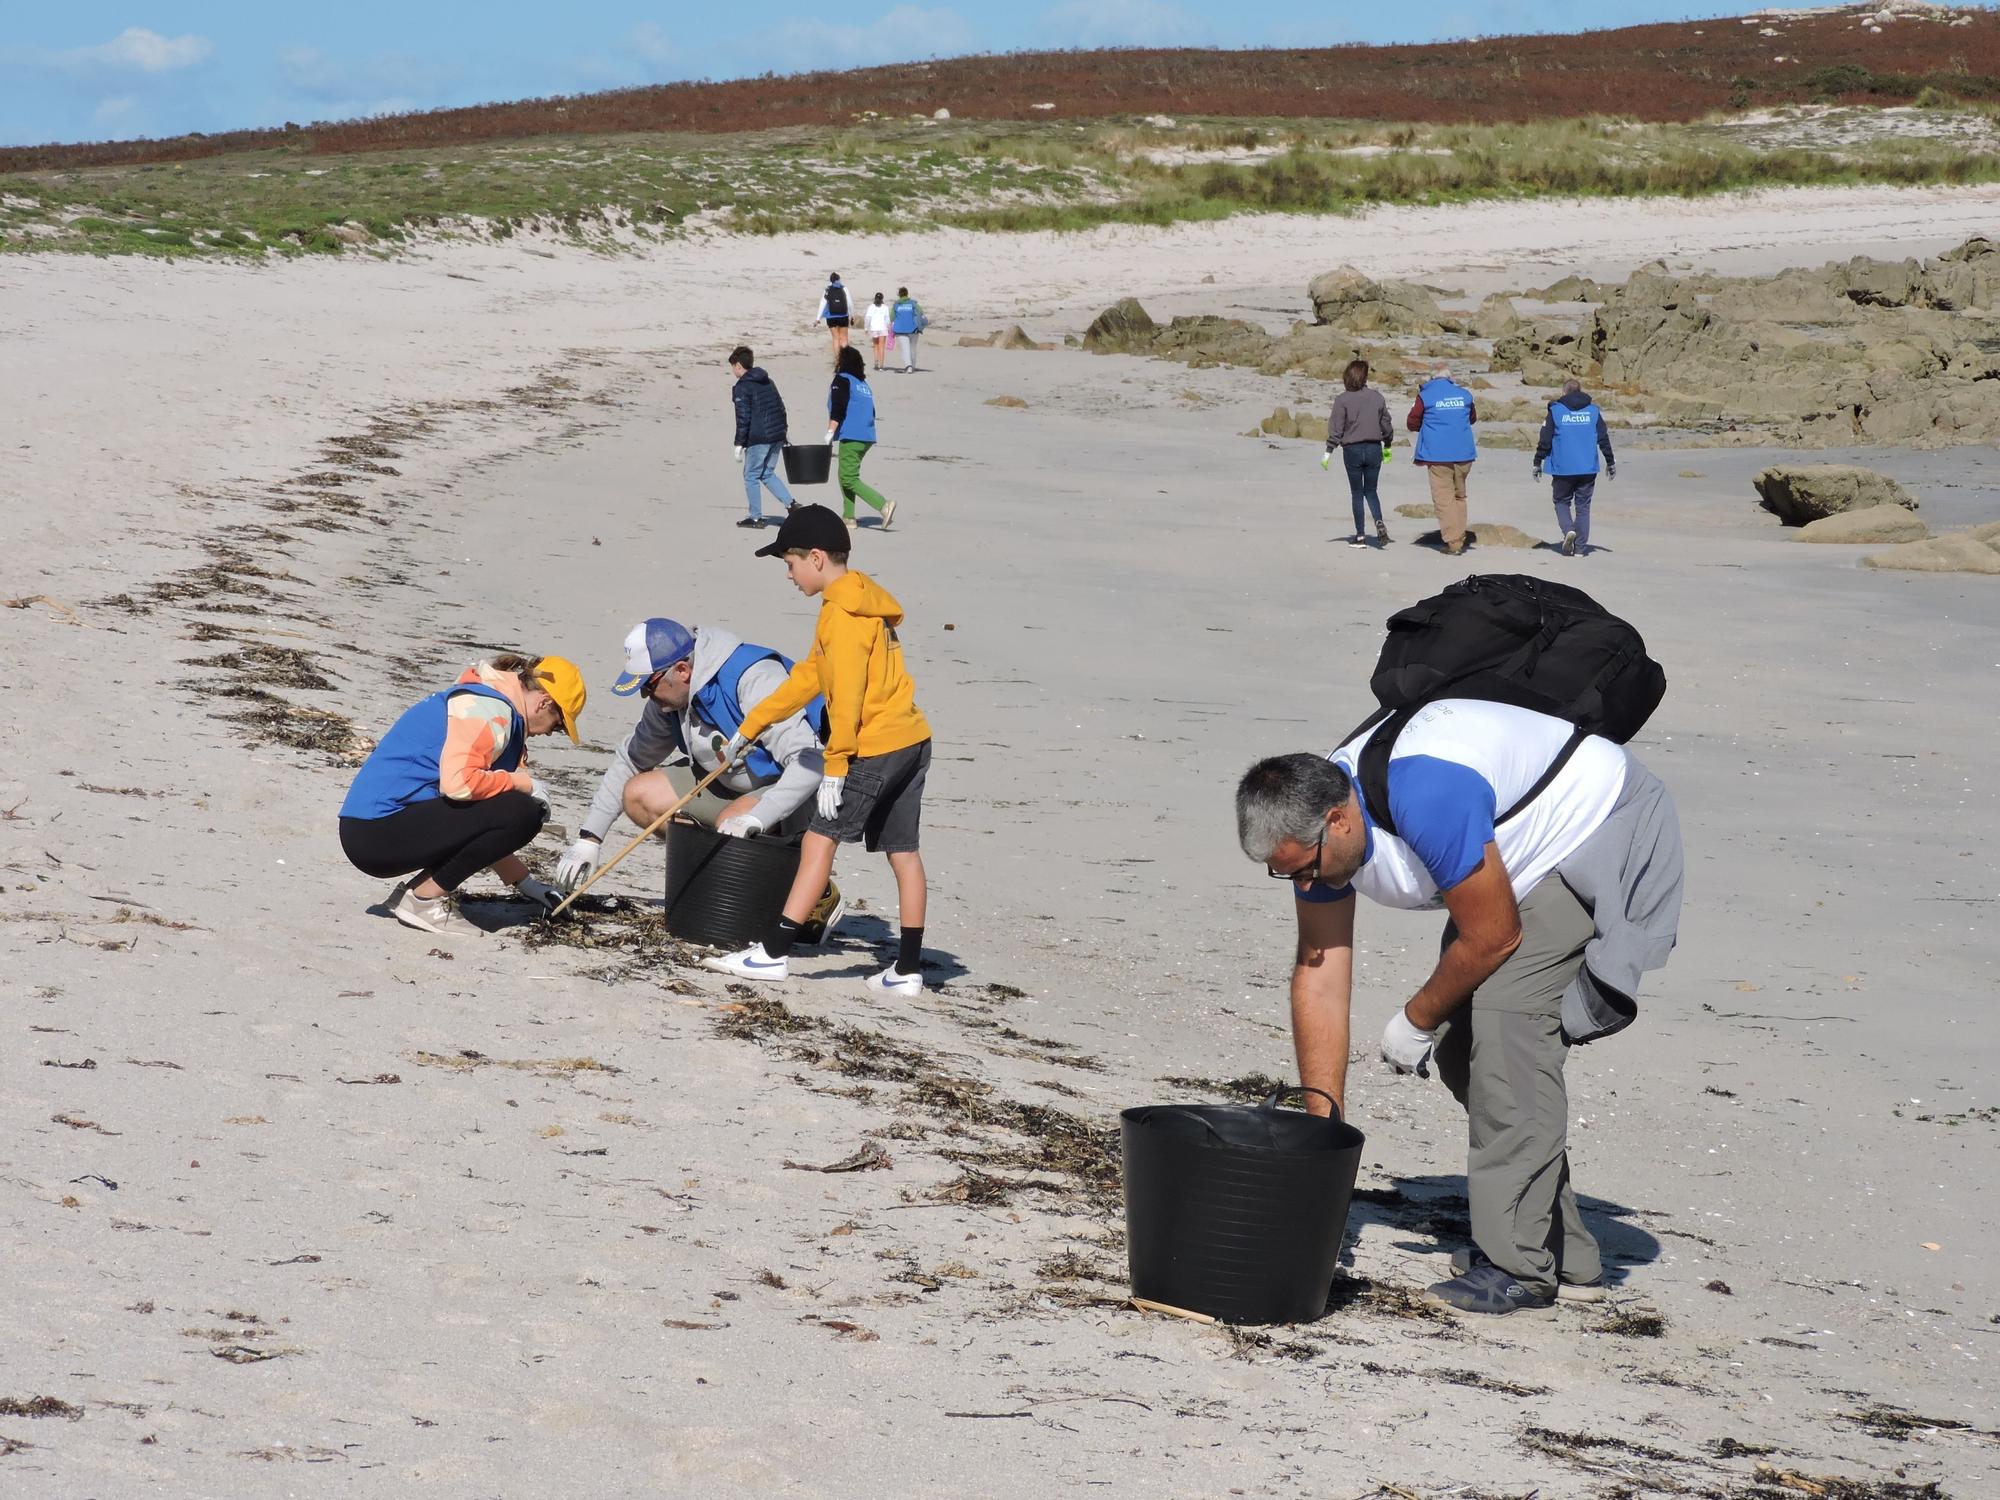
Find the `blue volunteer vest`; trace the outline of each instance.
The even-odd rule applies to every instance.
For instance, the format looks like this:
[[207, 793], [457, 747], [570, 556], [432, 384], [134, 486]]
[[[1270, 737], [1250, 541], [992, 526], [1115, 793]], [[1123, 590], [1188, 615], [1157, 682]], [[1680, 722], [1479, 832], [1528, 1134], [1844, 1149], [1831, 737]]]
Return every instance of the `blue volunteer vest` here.
[[[847, 413], [837, 433], [838, 439], [873, 443], [877, 440], [875, 406], [872, 390], [865, 380], [844, 373], [839, 377], [849, 383], [849, 399]], [[831, 409], [831, 399], [829, 395], [829, 413]]]
[[525, 749], [526, 723], [503, 693], [482, 684], [460, 684], [429, 696], [405, 711], [384, 736], [360, 768], [340, 809], [341, 818], [378, 819], [440, 796], [440, 761], [446, 735], [448, 701], [457, 694], [471, 694], [495, 699], [508, 707], [512, 718], [508, 743], [492, 768], [510, 772], [518, 767]]
[[900, 336], [917, 332], [917, 303], [912, 299], [904, 298], [894, 303], [892, 307], [892, 331]]
[[1581, 409], [1573, 410], [1559, 403], [1551, 403], [1549, 413], [1554, 432], [1551, 454], [1545, 467], [1548, 473], [1557, 476], [1595, 475], [1599, 469], [1597, 442], [1597, 426], [1601, 413], [1594, 402]]
[[[705, 720], [731, 737], [740, 729], [744, 716], [744, 706], [740, 700], [740, 684], [744, 671], [760, 661], [775, 660], [789, 673], [795, 664], [776, 651], [746, 642], [733, 651], [712, 679], [693, 695], [692, 704]], [[751, 746], [744, 760], [760, 783], [779, 778], [784, 770], [780, 762], [760, 745]], [[802, 712], [821, 739], [825, 740], [824, 697], [815, 697]]]
[[1419, 463], [1444, 463], [1473, 462], [1478, 455], [1471, 422], [1473, 398], [1469, 391], [1449, 380], [1436, 377], [1421, 387], [1419, 394], [1424, 410], [1416, 446], [1415, 461]]

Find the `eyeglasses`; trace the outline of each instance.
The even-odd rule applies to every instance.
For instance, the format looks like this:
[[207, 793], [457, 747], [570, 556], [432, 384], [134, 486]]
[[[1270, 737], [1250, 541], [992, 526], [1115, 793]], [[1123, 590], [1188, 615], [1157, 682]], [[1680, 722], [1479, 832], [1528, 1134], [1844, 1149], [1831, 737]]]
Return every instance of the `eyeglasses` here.
[[1267, 867], [1266, 873], [1272, 878], [1295, 883], [1317, 881], [1320, 875], [1326, 829], [1323, 824], [1310, 861], [1289, 872], [1281, 872]]

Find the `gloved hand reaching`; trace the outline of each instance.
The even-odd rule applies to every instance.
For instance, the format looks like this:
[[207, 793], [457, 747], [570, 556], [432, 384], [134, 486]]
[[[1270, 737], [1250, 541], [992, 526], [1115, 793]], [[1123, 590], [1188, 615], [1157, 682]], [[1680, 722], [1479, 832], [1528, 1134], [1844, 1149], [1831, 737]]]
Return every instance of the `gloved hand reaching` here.
[[712, 738], [711, 745], [720, 761], [733, 764], [741, 759], [750, 746], [752, 742], [739, 732], [731, 736], [725, 741], [719, 733]]
[[739, 444], [734, 446], [734, 453], [735, 459], [739, 464], [743, 461], [746, 449], [744, 445]]
[[533, 876], [527, 876], [515, 888], [520, 895], [538, 904], [545, 914], [550, 913], [562, 902], [564, 893], [549, 883]]
[[761, 818], [754, 812], [746, 812], [722, 820], [716, 825], [717, 831], [728, 837], [743, 838], [754, 837], [764, 831], [765, 826]]
[[1430, 1076], [1428, 1065], [1434, 1042], [1435, 1032], [1419, 1030], [1409, 1019], [1405, 1009], [1399, 1008], [1392, 1016], [1384, 1031], [1381, 1044], [1381, 1055], [1395, 1073], [1414, 1073], [1426, 1077]]
[[533, 799], [541, 805], [545, 819], [552, 811], [552, 804], [547, 790], [539, 780], [531, 777], [531, 783], [528, 793]]
[[591, 875], [602, 855], [602, 841], [585, 836], [580, 836], [566, 849], [557, 866], [556, 883], [565, 892], [573, 890]]
[[841, 804], [844, 786], [844, 776], [824, 776], [819, 788], [817, 806], [821, 818], [830, 821], [837, 817]]
[[1332, 450], [1330, 447], [1323, 452], [1320, 462], [1320, 466], [1323, 471], [1329, 469], [1332, 455]]

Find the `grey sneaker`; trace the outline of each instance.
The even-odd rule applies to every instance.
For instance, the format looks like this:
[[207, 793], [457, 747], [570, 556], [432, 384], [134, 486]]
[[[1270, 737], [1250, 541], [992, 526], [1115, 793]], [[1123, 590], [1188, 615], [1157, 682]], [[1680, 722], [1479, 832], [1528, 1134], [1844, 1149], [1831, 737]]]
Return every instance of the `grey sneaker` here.
[[880, 530], [887, 531], [892, 525], [897, 501], [891, 500], [885, 503], [881, 513]]
[[[1596, 1278], [1587, 1282], [1559, 1279], [1558, 1300], [1565, 1302], [1593, 1303], [1607, 1300], [1608, 1292], [1606, 1278], [1601, 1270]], [[1491, 1264], [1483, 1255], [1468, 1246], [1453, 1252], [1449, 1260], [1450, 1269], [1454, 1276], [1465, 1276], [1478, 1264]]]
[[1382, 544], [1387, 545], [1391, 542], [1390, 534], [1384, 521], [1378, 518], [1375, 524], [1377, 537]]
[[449, 893], [429, 900], [416, 897], [411, 889], [406, 886], [399, 888], [399, 893], [390, 907], [390, 911], [397, 921], [410, 928], [449, 938], [477, 936], [479, 931], [457, 911], [455, 897]]
[[1563, 556], [1574, 556], [1577, 552], [1577, 534], [1574, 530], [1570, 530], [1565, 533], [1560, 549]]
[[1457, 1311], [1477, 1314], [1500, 1315], [1523, 1313], [1538, 1316], [1553, 1316], [1556, 1300], [1553, 1295], [1539, 1294], [1493, 1264], [1482, 1261], [1460, 1276], [1434, 1284], [1426, 1289], [1426, 1296]]

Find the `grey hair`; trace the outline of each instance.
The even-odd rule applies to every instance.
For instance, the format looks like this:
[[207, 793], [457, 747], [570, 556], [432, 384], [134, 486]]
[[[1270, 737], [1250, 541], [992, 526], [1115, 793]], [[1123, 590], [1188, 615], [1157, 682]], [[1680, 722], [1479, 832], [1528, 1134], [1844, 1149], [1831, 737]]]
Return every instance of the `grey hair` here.
[[1235, 796], [1239, 843], [1248, 858], [1266, 865], [1280, 842], [1287, 839], [1310, 845], [1319, 839], [1326, 814], [1348, 804], [1352, 783], [1346, 772], [1334, 762], [1314, 753], [1299, 752], [1263, 759], [1249, 768], [1240, 780]]
[[1573, 378], [1565, 380], [1563, 387], [1563, 395], [1581, 392], [1582, 388], [1580, 380]]

